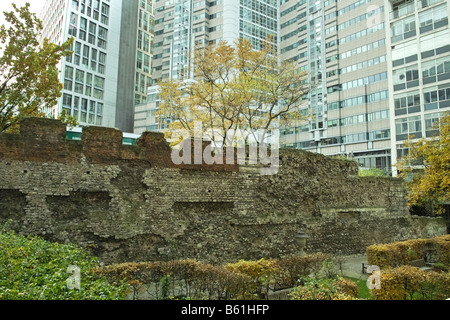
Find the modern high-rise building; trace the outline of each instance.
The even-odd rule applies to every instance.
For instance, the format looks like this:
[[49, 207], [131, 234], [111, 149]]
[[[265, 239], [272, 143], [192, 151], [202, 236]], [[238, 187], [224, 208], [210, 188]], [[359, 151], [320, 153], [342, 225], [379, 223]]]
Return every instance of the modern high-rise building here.
[[300, 148], [329, 155], [338, 154], [350, 156], [359, 162], [361, 167], [391, 170], [396, 174], [395, 167], [398, 158], [408, 152], [401, 145], [412, 134], [415, 138], [428, 137], [435, 133], [433, 126], [450, 104], [450, 59], [450, 41], [448, 24], [449, 0], [371, 0], [287, 1], [281, 0], [280, 5], [280, 50], [283, 59], [293, 59], [298, 61], [300, 67], [309, 72], [311, 88], [305, 113], [310, 115], [310, 120], [301, 122], [296, 126], [282, 131], [282, 143], [285, 147]]
[[[220, 0], [214, 1], [170, 0], [156, 2], [155, 44], [153, 65], [154, 82], [168, 78], [192, 78], [192, 70], [188, 54], [194, 46], [226, 40], [232, 41], [239, 37], [250, 38], [256, 50], [268, 36], [272, 36], [281, 58], [297, 61], [299, 68], [308, 72], [310, 91], [303, 108], [303, 115], [310, 117], [287, 128], [282, 128], [280, 142], [282, 147], [303, 149], [328, 155], [342, 155], [355, 159], [362, 168], [379, 168], [395, 174], [396, 158], [405, 154], [403, 143], [408, 136], [429, 137], [434, 133], [433, 126], [450, 104], [450, 36], [448, 22], [450, 0], [281, 0], [277, 2], [268, 0]], [[158, 120], [155, 116], [158, 104], [157, 85], [149, 88], [149, 104], [136, 106], [135, 133], [147, 130], [162, 130], [171, 119]]]
[[167, 1], [156, 1], [155, 12], [155, 27], [154, 54], [152, 64], [153, 84], [157, 84], [157, 80], [185, 78], [192, 78], [192, 67], [189, 59], [195, 46], [217, 43], [222, 40], [232, 43], [241, 37], [250, 39], [256, 49], [260, 48], [264, 40], [270, 36], [275, 37], [272, 41], [276, 45], [277, 27], [277, 0], [217, 0], [213, 1], [201, 0], [169, 0]]
[[40, 16], [44, 26], [42, 38], [48, 38], [55, 43], [62, 43], [73, 36], [72, 55], [61, 61], [60, 66], [63, 87], [62, 96], [57, 106], [48, 112], [56, 118], [64, 109], [68, 115], [76, 116], [80, 125], [95, 125], [120, 128], [123, 132], [132, 132], [134, 119], [134, 103], [140, 103], [146, 99], [147, 87], [151, 82], [150, 70], [153, 15], [153, 0], [47, 0]]
[[223, 40], [232, 43], [239, 38], [248, 38], [255, 49], [260, 49], [266, 39], [276, 48], [278, 44], [278, 0], [169, 0], [167, 1], [155, 1], [155, 24], [154, 53], [152, 63], [152, 70], [153, 86], [149, 88], [148, 97], [148, 103], [136, 106], [135, 113], [135, 133], [140, 133], [147, 130], [160, 130], [166, 127], [170, 119], [157, 119], [154, 114], [158, 108], [158, 81], [166, 79], [194, 79], [193, 70], [190, 57], [195, 47], [210, 44], [216, 44]]
[[391, 165], [389, 91], [385, 12], [387, 8], [384, 0], [346, 0], [314, 1], [310, 0], [290, 1], [282, 1], [280, 7], [280, 51], [282, 59], [292, 59], [298, 61], [298, 66], [309, 73], [310, 92], [304, 110], [304, 115], [310, 116], [308, 120], [299, 122], [296, 127], [286, 128], [281, 132], [281, 145], [290, 148], [299, 148], [328, 155], [342, 155], [349, 156], [357, 160], [361, 167], [389, 169]]
[[403, 146], [404, 141], [410, 136], [417, 138], [430, 137], [436, 133], [434, 126], [445, 111], [450, 111], [450, 35], [448, 20], [450, 12], [450, 0], [426, 0], [402, 1], [386, 1], [389, 6], [389, 26], [386, 36], [389, 63], [388, 69], [390, 93], [389, 102], [392, 133], [391, 137], [392, 155], [393, 159], [405, 155], [407, 151]]

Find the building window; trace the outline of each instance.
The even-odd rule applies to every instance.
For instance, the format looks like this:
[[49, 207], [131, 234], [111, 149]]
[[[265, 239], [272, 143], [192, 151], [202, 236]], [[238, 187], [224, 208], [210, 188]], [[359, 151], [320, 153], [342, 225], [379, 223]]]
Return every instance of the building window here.
[[368, 122], [376, 121], [379, 120], [388, 119], [389, 117], [389, 110], [387, 109], [385, 110], [381, 110], [372, 112], [367, 115]]
[[138, 70], [142, 70], [143, 66], [143, 53], [139, 51], [137, 51], [137, 66], [136, 66]]
[[109, 14], [110, 8], [107, 4], [103, 2], [101, 8], [101, 23], [108, 25], [109, 21]]
[[96, 71], [97, 69], [97, 55], [98, 51], [97, 50], [92, 48], [91, 51], [91, 69], [92, 71]]
[[80, 70], [76, 70], [75, 81], [75, 92], [81, 94], [83, 94], [84, 82], [84, 72]]
[[450, 84], [445, 84], [447, 85], [442, 85], [438, 87], [429, 87], [424, 89], [424, 110], [426, 111], [433, 110], [439, 108], [445, 108], [450, 107]]
[[106, 49], [107, 41], [107, 29], [104, 28], [100, 26], [98, 28], [98, 47], [103, 48], [101, 49]]
[[369, 140], [390, 139], [390, 129], [383, 129], [385, 130], [380, 130], [369, 132]]
[[416, 30], [415, 17], [411, 16], [396, 22], [392, 24], [391, 29], [391, 42], [394, 43], [411, 37], [416, 35]]
[[83, 66], [86, 68], [90, 67], [89, 66], [89, 46], [85, 45], [83, 47], [82, 65]]
[[396, 129], [396, 139], [397, 141], [404, 140], [408, 139], [409, 134], [410, 135], [414, 136], [414, 138], [421, 138], [422, 136], [422, 132], [421, 120], [420, 116], [413, 116], [415, 117], [410, 117], [406, 118], [398, 119], [395, 121]]
[[407, 42], [396, 45], [394, 47], [392, 51], [392, 61], [393, 67], [394, 67], [407, 63], [413, 62], [418, 60], [417, 43], [418, 42], [414, 39]]
[[419, 74], [418, 65], [416, 64], [405, 68], [401, 68], [393, 71], [393, 77], [394, 91], [402, 90], [408, 88], [414, 87], [419, 85]]
[[69, 115], [71, 114], [72, 102], [72, 95], [71, 95], [64, 93], [63, 96], [63, 104], [62, 102], [63, 111], [65, 111], [67, 115]]
[[106, 55], [106, 54], [100, 51], [99, 52], [99, 56], [98, 71], [100, 74], [104, 74], [105, 73]]
[[79, 104], [80, 98], [76, 96], [74, 96], [73, 107], [73, 111], [71, 115], [77, 117], [78, 117], [79, 108]]
[[433, 113], [431, 114], [426, 114], [425, 117], [425, 129], [426, 135], [427, 137], [431, 137], [436, 135], [439, 133], [439, 129], [437, 126], [439, 125], [439, 121], [441, 116], [441, 113]]
[[420, 33], [423, 33], [443, 26], [448, 25], [447, 8], [447, 4], [442, 4], [444, 5], [437, 6], [428, 10], [419, 13], [419, 17]]
[[103, 99], [104, 85], [105, 79], [97, 76], [95, 76], [94, 79], [94, 98], [102, 100]]
[[432, 56], [441, 54], [450, 51], [450, 44], [448, 44], [449, 32], [448, 30], [441, 30], [421, 37], [420, 42], [420, 50], [422, 58], [427, 58]]
[[87, 116], [88, 100], [84, 98], [81, 101], [81, 107], [80, 118], [80, 122], [86, 122], [87, 118]]
[[70, 16], [69, 26], [69, 30], [68, 33], [74, 37], [77, 37], [77, 31], [78, 15], [72, 12]]
[[64, 78], [64, 89], [67, 90], [72, 91], [73, 89], [73, 76], [74, 70], [72, 67], [68, 66], [65, 67]]
[[86, 19], [82, 17], [80, 19], [80, 25], [79, 38], [84, 41], [86, 41], [87, 23], [87, 19]]
[[395, 114], [396, 116], [418, 112], [420, 112], [420, 94], [418, 90], [401, 94], [394, 95]]
[[72, 0], [71, 2], [71, 6], [72, 10], [77, 11], [79, 7], [79, 1], [77, 0]]
[[75, 42], [74, 57], [74, 64], [79, 65], [80, 65], [81, 53], [81, 43], [79, 42]]
[[427, 84], [432, 83], [439, 81], [450, 80], [450, 56], [448, 56], [422, 63], [422, 78], [423, 84]]
[[89, 33], [88, 42], [91, 44], [95, 45], [96, 34], [97, 26], [95, 23], [91, 22], [89, 22]]
[[89, 73], [86, 73], [86, 82], [85, 91], [85, 95], [90, 96], [92, 95], [92, 83], [93, 75]]

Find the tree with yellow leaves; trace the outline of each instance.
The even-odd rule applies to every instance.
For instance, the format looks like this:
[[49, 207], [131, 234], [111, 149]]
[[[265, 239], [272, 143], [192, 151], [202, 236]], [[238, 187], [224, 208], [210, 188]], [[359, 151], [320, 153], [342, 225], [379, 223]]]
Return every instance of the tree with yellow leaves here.
[[[431, 201], [438, 212], [442, 209], [441, 204], [450, 201], [450, 113], [447, 111], [436, 125], [436, 129], [439, 130], [439, 134], [432, 138], [423, 138], [416, 141], [409, 140], [404, 144], [409, 150], [408, 154], [399, 160], [398, 165], [400, 172], [400, 176], [405, 179], [408, 192], [408, 200], [410, 205], [423, 205]], [[418, 162], [423, 163], [423, 167], [417, 169], [412, 165]]]
[[[309, 87], [306, 81], [306, 73], [300, 70], [293, 61], [281, 61], [269, 44], [261, 51], [253, 50], [249, 39], [239, 39], [233, 45], [223, 41], [218, 44], [196, 49], [194, 53], [194, 80], [186, 80], [182, 79], [170, 80], [160, 83], [160, 102], [158, 116], [162, 118], [170, 118], [174, 121], [169, 129], [184, 129], [192, 132], [194, 122], [200, 121], [205, 132], [214, 132], [214, 141], [220, 140], [221, 145], [227, 145], [234, 136], [227, 133], [231, 132], [235, 133], [240, 130], [251, 133], [256, 143], [263, 142], [270, 130], [278, 128], [281, 122], [295, 121], [303, 117], [299, 111]], [[257, 135], [258, 130], [263, 135]]]
[[[42, 29], [42, 24], [35, 14], [29, 11], [30, 6], [27, 2], [24, 7], [19, 8], [13, 3], [13, 11], [4, 13], [7, 24], [0, 26], [0, 50], [2, 54], [0, 58], [0, 132], [7, 131], [16, 131], [19, 123], [24, 117], [37, 116], [43, 116], [43, 108], [50, 108], [56, 104], [58, 99], [61, 95], [62, 85], [59, 81], [57, 66], [62, 57], [71, 54], [69, 50], [72, 39], [60, 45], [54, 44], [45, 39], [41, 46], [37, 38]], [[63, 116], [65, 120], [74, 121], [69, 117]]]

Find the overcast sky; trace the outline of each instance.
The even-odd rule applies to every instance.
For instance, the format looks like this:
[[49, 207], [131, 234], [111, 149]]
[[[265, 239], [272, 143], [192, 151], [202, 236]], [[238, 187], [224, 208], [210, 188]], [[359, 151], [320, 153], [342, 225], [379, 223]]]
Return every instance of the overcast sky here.
[[4, 24], [4, 17], [3, 13], [4, 11], [8, 11], [8, 12], [13, 10], [11, 4], [14, 3], [19, 7], [23, 7], [26, 2], [30, 3], [30, 11], [34, 13], [38, 16], [46, 0], [0, 0], [0, 24]]

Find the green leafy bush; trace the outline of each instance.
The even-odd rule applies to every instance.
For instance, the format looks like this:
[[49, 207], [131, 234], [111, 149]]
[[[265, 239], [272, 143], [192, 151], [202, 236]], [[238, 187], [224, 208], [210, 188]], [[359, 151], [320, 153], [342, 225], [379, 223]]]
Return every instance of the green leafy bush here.
[[330, 261], [332, 257], [330, 254], [325, 254], [320, 252], [311, 254], [299, 256], [294, 255], [283, 258], [278, 260], [280, 272], [277, 278], [277, 282], [283, 287], [287, 288], [296, 286], [298, 284], [298, 280], [302, 277], [308, 276], [312, 274], [317, 276], [319, 272], [323, 269], [323, 265], [326, 261]]
[[382, 169], [372, 168], [368, 168], [370, 169], [360, 169], [358, 172], [358, 176], [363, 177], [388, 177], [389, 175], [389, 173]]
[[[9, 300], [67, 300], [71, 299], [78, 300], [98, 300], [119, 299], [124, 297], [126, 286], [114, 286], [108, 283], [106, 279], [93, 274], [92, 269], [98, 266], [98, 261], [83, 250], [73, 245], [51, 243], [39, 237], [28, 237], [17, 235], [13, 232], [7, 232], [0, 230], [0, 299]], [[68, 266], [76, 266], [80, 271], [80, 287], [68, 287], [68, 279], [72, 279], [74, 273], [68, 273]]]
[[357, 284], [350, 280], [337, 277], [333, 278], [306, 278], [302, 280], [300, 285], [293, 290], [290, 295], [293, 300], [352, 300], [356, 298], [358, 294]]

